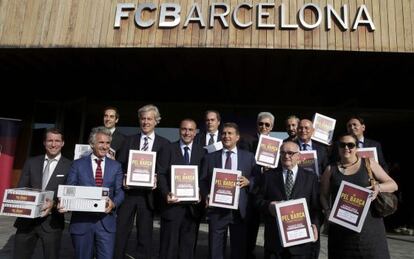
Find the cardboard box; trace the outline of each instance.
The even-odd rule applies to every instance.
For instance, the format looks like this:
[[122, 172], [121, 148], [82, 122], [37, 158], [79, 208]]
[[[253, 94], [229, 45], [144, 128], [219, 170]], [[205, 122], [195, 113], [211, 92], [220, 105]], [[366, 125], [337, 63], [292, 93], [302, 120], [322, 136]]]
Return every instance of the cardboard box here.
[[3, 203], [1, 207], [0, 215], [9, 216], [28, 218], [36, 218], [41, 216], [41, 213], [43, 204], [39, 205], [20, 204], [8, 203]]
[[3, 203], [25, 204], [30, 205], [40, 205], [44, 203], [46, 199], [53, 200], [54, 192], [52, 191], [43, 191], [39, 189], [27, 188], [13, 188], [11, 189], [6, 189], [4, 194]]
[[105, 212], [106, 204], [106, 199], [99, 200], [85, 199], [84, 199], [83, 199], [61, 198], [61, 206], [63, 206], [66, 210], [71, 211], [94, 212]]
[[80, 199], [90, 199], [99, 200], [104, 199], [109, 196], [109, 188], [105, 187], [82, 186], [67, 185], [59, 185], [58, 190], [57, 197], [61, 198]]

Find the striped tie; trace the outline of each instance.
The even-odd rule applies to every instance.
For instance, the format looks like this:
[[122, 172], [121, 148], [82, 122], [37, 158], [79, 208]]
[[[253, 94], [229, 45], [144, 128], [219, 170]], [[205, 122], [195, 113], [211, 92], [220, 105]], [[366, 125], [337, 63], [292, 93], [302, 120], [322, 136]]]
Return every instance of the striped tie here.
[[95, 160], [97, 164], [97, 166], [95, 174], [95, 180], [96, 186], [101, 187], [103, 183], [102, 172], [101, 164], [102, 160], [103, 159], [95, 159]]
[[294, 185], [293, 178], [293, 171], [291, 170], [287, 170], [287, 173], [285, 183], [285, 188], [287, 199], [290, 199], [291, 197], [293, 186]]
[[141, 149], [141, 151], [147, 151], [149, 146], [148, 137], [144, 137], [144, 143]]

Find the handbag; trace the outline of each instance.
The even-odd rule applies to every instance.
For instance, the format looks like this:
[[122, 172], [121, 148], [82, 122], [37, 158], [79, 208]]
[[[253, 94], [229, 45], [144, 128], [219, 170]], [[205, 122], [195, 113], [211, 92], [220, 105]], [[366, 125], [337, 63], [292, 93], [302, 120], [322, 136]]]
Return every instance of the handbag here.
[[[372, 205], [372, 212], [374, 216], [379, 217], [384, 217], [388, 216], [392, 214], [397, 210], [398, 204], [398, 200], [397, 196], [393, 193], [383, 192], [379, 192], [375, 200], [371, 203]], [[370, 166], [370, 162], [369, 158], [365, 158], [365, 165], [368, 172], [369, 180], [372, 187], [376, 185], [376, 180], [373, 175], [372, 170]]]

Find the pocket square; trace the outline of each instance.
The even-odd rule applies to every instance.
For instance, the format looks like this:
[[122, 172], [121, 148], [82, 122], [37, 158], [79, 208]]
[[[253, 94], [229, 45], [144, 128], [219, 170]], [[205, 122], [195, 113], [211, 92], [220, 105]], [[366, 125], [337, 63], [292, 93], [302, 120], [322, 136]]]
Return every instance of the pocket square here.
[[56, 177], [64, 177], [64, 175], [63, 175], [59, 174], [61, 175], [56, 175]]

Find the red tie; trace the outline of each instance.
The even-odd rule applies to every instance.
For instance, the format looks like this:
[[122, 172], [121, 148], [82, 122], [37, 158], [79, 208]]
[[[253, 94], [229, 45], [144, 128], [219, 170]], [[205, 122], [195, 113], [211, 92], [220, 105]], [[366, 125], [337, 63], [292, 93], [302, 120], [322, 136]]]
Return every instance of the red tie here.
[[95, 160], [97, 164], [97, 166], [95, 174], [95, 180], [96, 186], [101, 187], [103, 182], [102, 174], [102, 170], [101, 165], [102, 159], [95, 159]]

